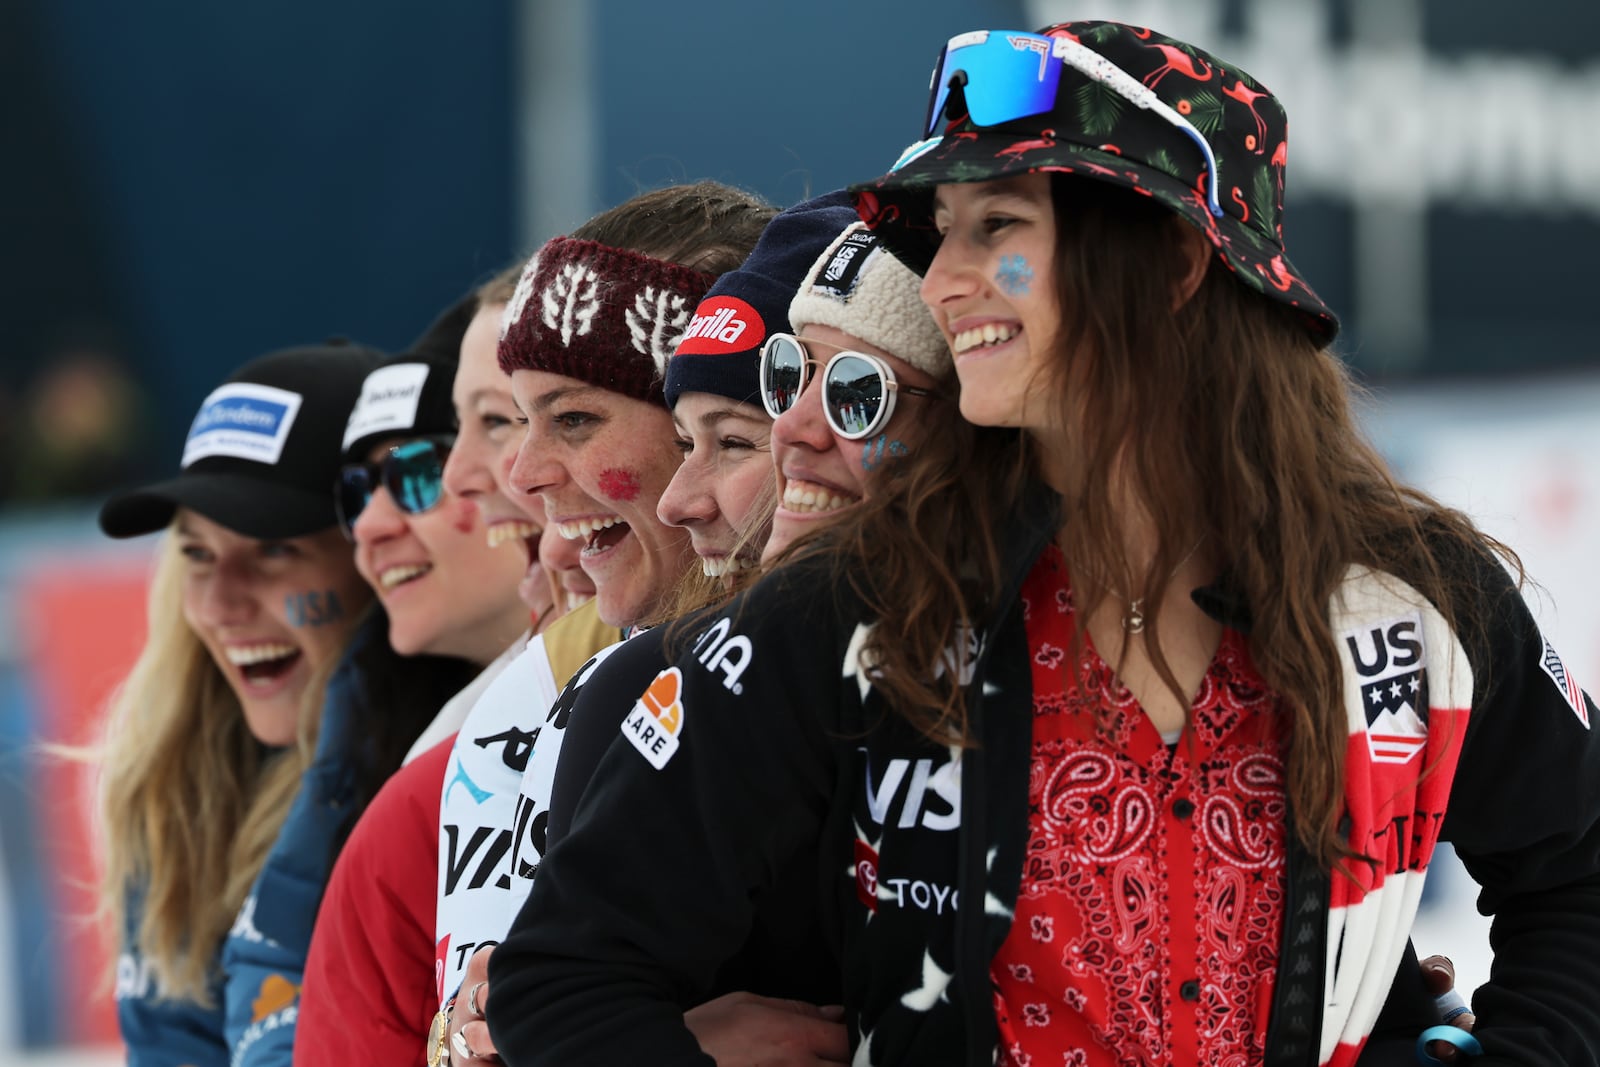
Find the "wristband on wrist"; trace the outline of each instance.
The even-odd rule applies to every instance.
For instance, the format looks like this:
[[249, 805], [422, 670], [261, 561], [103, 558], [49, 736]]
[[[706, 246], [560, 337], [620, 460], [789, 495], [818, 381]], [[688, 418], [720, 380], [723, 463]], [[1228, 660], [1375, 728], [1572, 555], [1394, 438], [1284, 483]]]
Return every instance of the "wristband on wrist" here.
[[1434, 998], [1436, 1008], [1443, 1020], [1447, 1021], [1466, 1010], [1470, 1010], [1463, 996], [1458, 990], [1451, 989]]
[[1483, 1050], [1481, 1044], [1473, 1034], [1453, 1026], [1439, 1025], [1424, 1030], [1417, 1040], [1415, 1051], [1418, 1062], [1426, 1067], [1445, 1062], [1432, 1055], [1427, 1046], [1432, 1042], [1443, 1042], [1452, 1046], [1461, 1054], [1468, 1057], [1475, 1057], [1482, 1054]]

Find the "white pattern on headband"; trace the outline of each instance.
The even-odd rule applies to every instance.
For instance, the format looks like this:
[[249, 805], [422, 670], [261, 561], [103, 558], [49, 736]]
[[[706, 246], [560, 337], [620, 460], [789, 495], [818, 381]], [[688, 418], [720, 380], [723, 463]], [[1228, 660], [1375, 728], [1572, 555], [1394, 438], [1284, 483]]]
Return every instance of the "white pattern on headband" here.
[[563, 345], [570, 347], [573, 337], [588, 335], [600, 306], [597, 274], [591, 269], [579, 263], [567, 263], [542, 294], [543, 322], [548, 329], [559, 329]]
[[498, 340], [504, 341], [511, 327], [519, 321], [528, 301], [531, 296], [539, 264], [538, 257], [536, 253], [527, 264], [520, 277], [511, 299], [502, 313]]
[[659, 373], [664, 373], [669, 359], [689, 326], [691, 319], [691, 309], [686, 297], [674, 291], [647, 285], [635, 298], [634, 307], [625, 311], [625, 320], [629, 328], [633, 347], [638, 351], [652, 358]]

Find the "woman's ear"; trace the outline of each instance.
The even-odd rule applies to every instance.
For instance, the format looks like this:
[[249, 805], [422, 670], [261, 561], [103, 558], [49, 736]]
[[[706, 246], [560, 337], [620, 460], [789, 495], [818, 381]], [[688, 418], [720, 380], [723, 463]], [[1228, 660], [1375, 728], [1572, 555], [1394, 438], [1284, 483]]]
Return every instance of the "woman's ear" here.
[[1209, 238], [1196, 227], [1175, 216], [1170, 222], [1176, 238], [1175, 248], [1180, 260], [1180, 267], [1175, 280], [1172, 302], [1172, 311], [1180, 310], [1193, 297], [1210, 268], [1214, 253]]

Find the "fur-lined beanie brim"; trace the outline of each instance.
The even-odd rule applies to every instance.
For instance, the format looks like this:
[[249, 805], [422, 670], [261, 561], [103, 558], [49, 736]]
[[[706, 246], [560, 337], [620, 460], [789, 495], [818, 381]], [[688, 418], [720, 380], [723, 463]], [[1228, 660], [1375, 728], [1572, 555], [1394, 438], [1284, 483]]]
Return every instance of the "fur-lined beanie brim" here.
[[935, 377], [948, 376], [954, 365], [946, 340], [920, 296], [920, 279], [889, 252], [879, 237], [859, 221], [842, 232], [816, 260], [789, 307], [789, 320], [797, 333], [807, 325], [831, 326], [897, 357]]

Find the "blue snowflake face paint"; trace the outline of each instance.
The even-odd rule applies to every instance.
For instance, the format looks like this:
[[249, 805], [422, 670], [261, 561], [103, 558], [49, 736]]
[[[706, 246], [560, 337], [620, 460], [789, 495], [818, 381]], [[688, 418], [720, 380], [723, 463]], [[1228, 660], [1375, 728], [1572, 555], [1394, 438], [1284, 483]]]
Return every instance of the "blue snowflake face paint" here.
[[1011, 254], [1002, 257], [995, 275], [995, 283], [1007, 296], [1022, 296], [1030, 293], [1034, 272], [1025, 257], [1019, 254]]
[[861, 463], [864, 470], [870, 472], [882, 464], [886, 458], [905, 457], [909, 452], [908, 446], [898, 440], [889, 440], [886, 434], [881, 434], [875, 439], [868, 441], [861, 455]]
[[289, 594], [285, 599], [285, 616], [290, 625], [297, 628], [316, 628], [343, 621], [345, 614], [343, 605], [336, 591], [332, 589], [309, 591]]

